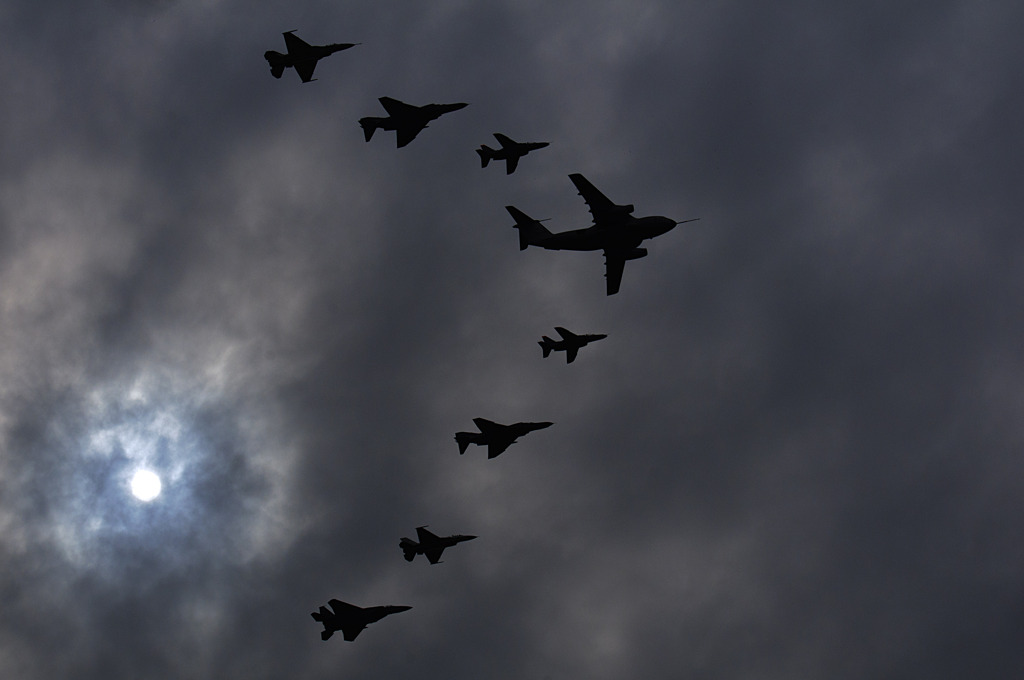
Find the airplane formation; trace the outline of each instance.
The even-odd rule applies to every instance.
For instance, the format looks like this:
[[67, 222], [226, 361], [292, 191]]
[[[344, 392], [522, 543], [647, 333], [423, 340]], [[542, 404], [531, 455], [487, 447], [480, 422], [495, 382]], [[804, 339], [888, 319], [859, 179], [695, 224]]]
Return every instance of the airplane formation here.
[[[602, 251], [605, 259], [606, 295], [618, 294], [626, 262], [644, 257], [649, 253], [641, 244], [645, 241], [667, 233], [680, 224], [695, 221], [699, 218], [678, 221], [662, 216], [635, 217], [633, 204], [615, 204], [579, 172], [568, 176], [589, 208], [593, 223], [590, 227], [554, 233], [515, 206], [505, 206], [519, 233], [520, 251], [532, 246], [551, 250]], [[377, 130], [395, 131], [397, 148], [407, 146], [433, 121], [446, 114], [465, 108], [467, 103], [412, 105], [383, 95], [378, 100], [388, 115], [384, 117], [367, 116], [358, 120], [366, 141], [370, 141]], [[334, 598], [311, 614], [312, 618], [323, 625], [322, 638], [325, 642], [338, 630], [346, 641], [353, 641], [366, 626], [392, 614], [410, 610], [409, 606], [392, 605], [360, 607]], [[479, 417], [472, 419], [479, 432], [458, 431], [455, 436], [460, 456], [466, 452], [470, 444], [486, 447], [488, 460], [499, 456], [521, 437], [531, 432], [549, 427], [553, 422], [518, 422], [506, 425]], [[303, 83], [312, 82], [314, 69], [320, 59], [360, 43], [310, 45], [289, 31], [284, 33], [287, 55], [269, 49], [264, 55], [275, 78], [281, 78], [285, 68], [293, 67]], [[478, 537], [470, 535], [439, 536], [419, 525], [416, 540], [404, 537], [398, 542], [406, 561], [412, 562], [417, 555], [424, 555], [431, 565], [440, 564], [443, 550]], [[476, 151], [485, 169], [491, 161], [505, 161], [506, 175], [514, 173], [522, 157], [533, 151], [549, 146], [549, 142], [518, 142], [501, 133], [493, 133], [501, 148], [495, 149], [482, 144]], [[566, 364], [573, 363], [584, 346], [607, 337], [603, 334], [577, 334], [557, 325], [558, 341], [544, 335], [539, 343], [545, 359], [554, 351], [566, 351]]]

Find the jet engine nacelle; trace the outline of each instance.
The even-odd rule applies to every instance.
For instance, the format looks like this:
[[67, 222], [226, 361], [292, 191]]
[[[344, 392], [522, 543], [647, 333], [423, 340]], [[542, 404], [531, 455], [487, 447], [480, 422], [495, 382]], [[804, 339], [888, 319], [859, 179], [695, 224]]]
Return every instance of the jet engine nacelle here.
[[607, 211], [613, 215], [621, 215], [626, 216], [632, 214], [634, 210], [634, 204], [629, 204], [625, 205], [616, 205], [612, 207]]
[[635, 248], [628, 251], [624, 254], [624, 260], [633, 260], [642, 258], [648, 255], [648, 250], [645, 248]]

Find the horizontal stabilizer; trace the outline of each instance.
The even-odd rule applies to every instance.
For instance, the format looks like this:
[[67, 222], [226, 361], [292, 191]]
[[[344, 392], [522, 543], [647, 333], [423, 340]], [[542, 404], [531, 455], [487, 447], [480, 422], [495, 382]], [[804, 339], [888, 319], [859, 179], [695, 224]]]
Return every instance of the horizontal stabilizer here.
[[364, 117], [359, 120], [359, 124], [364, 132], [365, 141], [369, 142], [371, 139], [374, 133], [379, 126], [378, 119], [374, 117]]
[[491, 149], [485, 145], [481, 145], [481, 148], [476, 150], [481, 159], [481, 167], [486, 168], [489, 162], [493, 157], [494, 150]]
[[519, 244], [520, 250], [524, 250], [530, 245], [540, 245], [543, 240], [552, 236], [552, 233], [541, 224], [541, 220], [537, 220], [532, 218], [520, 210], [510, 205], [505, 208], [517, 223], [513, 227], [519, 230]]

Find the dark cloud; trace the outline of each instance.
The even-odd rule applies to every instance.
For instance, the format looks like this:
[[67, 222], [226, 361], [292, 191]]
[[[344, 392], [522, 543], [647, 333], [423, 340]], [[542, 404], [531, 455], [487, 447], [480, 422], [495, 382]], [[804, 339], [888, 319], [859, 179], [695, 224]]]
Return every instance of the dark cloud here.
[[[1, 10], [5, 69], [0, 178], [0, 665], [4, 677], [503, 677], [838, 677], [1020, 675], [1021, 547], [1019, 277], [1020, 9], [1011, 3], [871, 3], [843, 9], [793, 2], [753, 8], [740, 5], [410, 2], [265, 8], [185, 0], [177, 2], [10, 3]], [[690, 223], [654, 241], [647, 258], [628, 265], [619, 295], [605, 297], [601, 254], [520, 251], [505, 205], [513, 204], [558, 230], [587, 225], [590, 214], [565, 175], [582, 171], [614, 201]], [[414, 103], [465, 101], [471, 106], [437, 120], [408, 148], [395, 149], [393, 132], [364, 143], [357, 118], [379, 114], [382, 94]], [[332, 596], [361, 605], [408, 604], [414, 609], [371, 625], [355, 643], [321, 642], [309, 613]], [[272, 78], [262, 57], [291, 28], [312, 42], [362, 42], [318, 65], [316, 83]], [[459, 457], [453, 435], [477, 418], [555, 421], [489, 462], [477, 448]], [[481, 537], [446, 553], [443, 565], [406, 564], [396, 543], [420, 525]], [[472, 149], [496, 133], [552, 142], [509, 175], [481, 167]], [[541, 357], [536, 341], [556, 325], [609, 335], [570, 364]], [[133, 499], [127, 482], [140, 466], [162, 474], [165, 492], [151, 505]]]

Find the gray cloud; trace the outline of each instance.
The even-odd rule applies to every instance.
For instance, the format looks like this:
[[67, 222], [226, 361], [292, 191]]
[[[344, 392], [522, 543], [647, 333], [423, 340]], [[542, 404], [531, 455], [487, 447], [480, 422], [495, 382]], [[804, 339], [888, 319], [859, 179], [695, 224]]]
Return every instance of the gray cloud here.
[[[255, 9], [230, 2], [9, 3], [0, 48], [5, 68], [0, 206], [0, 664], [4, 677], [473, 677], [949, 677], [1020, 674], [1021, 526], [1018, 272], [1020, 10], [1011, 3], [872, 4], [843, 9], [796, 2], [757, 8], [656, 3], [388, 3]], [[565, 175], [582, 171], [615, 202], [636, 204], [637, 213], [702, 218], [654, 241], [649, 258], [628, 265], [620, 295], [605, 298], [600, 254], [520, 251], [504, 205], [513, 204], [560, 230], [587, 225], [589, 214]], [[382, 132], [365, 144], [355, 120], [379, 113], [382, 94], [417, 103], [467, 100], [471, 106], [437, 120], [405, 150]], [[363, 43], [320, 63], [315, 84], [270, 77], [260, 55], [292, 27], [310, 41]], [[372, 625], [355, 643], [321, 642], [307, 613], [333, 596], [361, 605], [408, 604], [414, 609]], [[476, 418], [556, 421], [489, 462], [478, 449], [459, 457], [452, 435]], [[496, 131], [553, 144], [525, 159], [514, 176], [482, 169], [471, 150]], [[449, 551], [439, 567], [404, 563], [396, 542], [419, 525], [481, 537]], [[610, 335], [569, 366], [541, 356], [535, 342], [556, 325]], [[127, 480], [140, 465], [159, 471], [166, 489], [152, 505], [131, 498]]]

